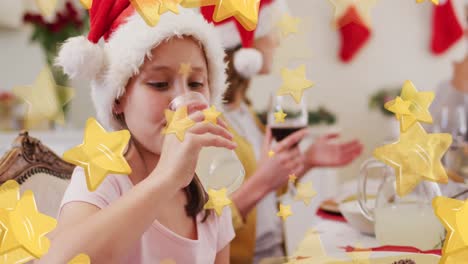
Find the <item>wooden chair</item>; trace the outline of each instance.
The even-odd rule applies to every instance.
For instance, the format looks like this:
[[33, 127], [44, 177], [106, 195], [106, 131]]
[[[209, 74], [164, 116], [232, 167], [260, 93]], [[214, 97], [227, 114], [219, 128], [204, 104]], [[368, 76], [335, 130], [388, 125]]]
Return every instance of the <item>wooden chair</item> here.
[[0, 160], [0, 185], [9, 180], [16, 180], [20, 185], [21, 194], [26, 190], [33, 190], [37, 206], [39, 211], [55, 218], [57, 215], [61, 200], [71, 178], [75, 165], [68, 163], [63, 160], [50, 149], [41, 143], [39, 140], [29, 136], [28, 132], [21, 132], [14, 141], [10, 150], [6, 152]]

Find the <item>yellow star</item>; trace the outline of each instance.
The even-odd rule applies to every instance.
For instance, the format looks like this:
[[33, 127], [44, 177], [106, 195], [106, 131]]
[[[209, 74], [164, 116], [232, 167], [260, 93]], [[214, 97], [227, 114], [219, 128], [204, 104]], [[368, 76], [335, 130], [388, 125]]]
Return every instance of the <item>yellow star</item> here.
[[[410, 103], [409, 114], [401, 113], [401, 111], [392, 111], [400, 121], [400, 128], [402, 132], [405, 132], [412, 126], [417, 122], [432, 123], [433, 121], [432, 117], [429, 111], [429, 107], [434, 99], [434, 92], [418, 92], [411, 81], [406, 81], [402, 89], [401, 95], [401, 99], [405, 102], [405, 105], [400, 104], [401, 107], [405, 107], [408, 101]], [[386, 102], [385, 107], [390, 111], [389, 107], [396, 106], [397, 108], [398, 104], [395, 99], [394, 101]]]
[[211, 6], [216, 4], [219, 0], [182, 0], [181, 4], [180, 5], [186, 8], [195, 8], [205, 6]]
[[[461, 201], [444, 197], [436, 197], [433, 201], [433, 206], [435, 214], [441, 221], [448, 233], [442, 250], [442, 259], [440, 263], [463, 263], [468, 255], [468, 229], [466, 225], [468, 221], [468, 201]], [[453, 261], [448, 261], [450, 259]]]
[[402, 115], [409, 115], [411, 114], [410, 110], [411, 102], [406, 100], [404, 100], [400, 97], [398, 96], [394, 100], [387, 102], [384, 106], [388, 111], [392, 112], [401, 116]]
[[68, 103], [74, 95], [74, 92], [72, 88], [57, 86], [54, 80], [53, 76], [48, 67], [45, 67], [40, 73], [36, 79], [34, 84], [29, 86], [20, 86], [13, 88], [13, 93], [28, 104], [27, 119], [28, 125], [33, 126], [38, 123], [45, 120], [54, 120], [63, 125], [65, 118], [62, 108], [62, 106], [59, 102], [58, 93], [63, 93], [64, 99], [64, 104]]
[[41, 13], [44, 17], [48, 17], [52, 16], [55, 12], [57, 5], [57, 0], [35, 0], [38, 7]]
[[172, 259], [165, 259], [161, 261], [160, 264], [176, 264], [176, 262]]
[[275, 152], [271, 150], [268, 152], [268, 157], [272, 158], [275, 154]]
[[371, 254], [371, 250], [367, 249], [361, 249], [362, 247], [361, 245], [357, 245], [355, 248], [356, 250], [352, 252], [348, 252], [347, 255], [347, 256], [353, 261], [348, 263], [350, 264], [371, 264], [370, 259]]
[[394, 168], [397, 179], [397, 192], [399, 196], [404, 196], [411, 192], [423, 179], [440, 183], [448, 183], [448, 177], [444, 168], [441, 163], [441, 159], [452, 142], [452, 138], [450, 134], [427, 134], [421, 125], [417, 123], [406, 132], [401, 133], [399, 141], [394, 143], [377, 148], [373, 153], [374, 157], [390, 166]]
[[167, 127], [163, 130], [163, 134], [175, 134], [180, 141], [184, 141], [186, 130], [195, 125], [195, 122], [188, 117], [187, 111], [187, 107], [185, 106], [178, 109], [174, 112], [170, 110], [165, 110], [165, 114], [167, 122]]
[[23, 248], [18, 248], [16, 249], [8, 252], [4, 254], [0, 254], [0, 263], [4, 264], [8, 264], [12, 263], [17, 264], [23, 263], [27, 263], [30, 261], [35, 259], [35, 257], [33, 256]]
[[286, 68], [282, 69], [281, 76], [282, 74], [283, 84], [278, 91], [277, 94], [279, 96], [287, 95], [288, 94], [292, 96], [297, 103], [300, 103], [305, 89], [311, 88], [314, 84], [314, 83], [306, 79], [306, 69], [305, 65], [300, 65], [296, 70], [290, 70]]
[[[337, 27], [341, 27], [347, 25], [345, 24], [338, 25], [338, 22], [346, 12], [348, 12], [349, 8], [354, 7], [358, 13], [365, 24], [369, 26], [371, 25], [371, 20], [370, 11], [376, 4], [377, 0], [329, 0], [334, 5], [335, 11], [335, 23], [334, 23]], [[348, 21], [348, 23], [355, 22], [359, 23], [359, 21]]]
[[280, 45], [275, 53], [275, 57], [273, 67], [273, 72], [280, 74], [285, 65], [289, 65], [291, 61], [297, 60], [312, 59], [312, 55], [310, 41], [305, 34], [297, 34], [291, 35], [289, 37], [281, 39]]
[[160, 1], [150, 0], [130, 0], [130, 2], [144, 20], [149, 26], [153, 27], [157, 25], [160, 19], [160, 5], [161, 7]]
[[285, 37], [293, 33], [298, 33], [299, 31], [298, 27], [301, 21], [300, 18], [291, 16], [287, 13], [285, 13], [282, 17], [282, 18], [278, 23], [278, 25], [281, 31], [283, 36]]
[[178, 73], [184, 76], [188, 76], [192, 71], [192, 68], [190, 63], [181, 63], [179, 70], [179, 72]]
[[[439, 3], [439, 0], [431, 0], [431, 2], [435, 5], [439, 5], [440, 1]], [[425, 1], [426, 0], [416, 0], [417, 3], [421, 3]]]
[[216, 212], [218, 216], [221, 216], [224, 207], [229, 205], [233, 202], [227, 197], [227, 189], [225, 188], [221, 188], [223, 189], [216, 191], [218, 190], [210, 189], [208, 191], [209, 199], [207, 203], [205, 204], [204, 209], [215, 209]]
[[208, 122], [216, 125], [217, 123], [217, 119], [221, 114], [221, 112], [217, 111], [216, 107], [214, 105], [209, 108], [204, 110], [203, 109], [203, 113], [205, 118], [204, 122]]
[[218, 0], [214, 11], [213, 18], [214, 22], [220, 22], [233, 16], [246, 30], [251, 31], [255, 29], [257, 25], [258, 21], [258, 16], [259, 10], [260, 0]]
[[288, 115], [284, 113], [283, 110], [281, 110], [279, 111], [274, 113], [275, 121], [275, 123], [284, 123], [285, 121], [285, 117]]
[[157, 0], [160, 2], [160, 6], [159, 13], [161, 15], [169, 11], [170, 11], [176, 14], [179, 14], [179, 10], [178, 7], [182, 0]]
[[[0, 261], [2, 258], [6, 260], [27, 258], [31, 255], [25, 251], [19, 252], [13, 252], [15, 248], [19, 248], [19, 244], [15, 238], [10, 226], [9, 212], [15, 209], [20, 198], [20, 188], [18, 183], [13, 180], [9, 180], [0, 186]], [[7, 252], [6, 257], [1, 255], [6, 252]]]
[[94, 0], [80, 0], [80, 2], [83, 6], [84, 8], [88, 10], [89, 9], [90, 9], [92, 5], [92, 1]]
[[[46, 234], [52, 231], [56, 226], [56, 220], [49, 216], [39, 213], [37, 209], [33, 192], [28, 190], [29, 191], [25, 191], [14, 210], [3, 210], [0, 219], [0, 224], [7, 227], [9, 231], [3, 238], [2, 244], [0, 250], [0, 254], [19, 248], [22, 248], [36, 258], [39, 258], [49, 251], [50, 242], [46, 236]], [[9, 221], [5, 221], [7, 217]]]
[[278, 213], [277, 212], [277, 216], [281, 217], [284, 220], [282, 221], [286, 221], [287, 218], [292, 215], [291, 207], [290, 205], [286, 205], [280, 204], [280, 209]]
[[78, 255], [68, 262], [68, 264], [89, 264], [91, 263], [90, 258], [88, 255], [84, 254], [80, 254]]
[[124, 156], [124, 152], [130, 138], [130, 134], [128, 130], [117, 131], [108, 133], [94, 118], [88, 118], [86, 125], [83, 143], [65, 152], [63, 156], [64, 160], [76, 165], [84, 168], [86, 177], [87, 186], [90, 191], [95, 191], [109, 173], [129, 175], [132, 171]]
[[16, 206], [20, 198], [20, 187], [18, 183], [16, 181], [12, 180], [8, 180], [7, 182], [3, 183], [0, 187], [0, 208], [2, 209], [13, 210]]
[[298, 177], [294, 174], [290, 174], [292, 175], [289, 175], [289, 182], [293, 183], [294, 184], [296, 182], [297, 178]]
[[298, 183], [297, 186], [297, 192], [295, 197], [293, 198], [297, 201], [303, 201], [306, 206], [310, 205], [311, 200], [316, 194], [312, 187], [312, 182], [309, 182], [305, 183]]

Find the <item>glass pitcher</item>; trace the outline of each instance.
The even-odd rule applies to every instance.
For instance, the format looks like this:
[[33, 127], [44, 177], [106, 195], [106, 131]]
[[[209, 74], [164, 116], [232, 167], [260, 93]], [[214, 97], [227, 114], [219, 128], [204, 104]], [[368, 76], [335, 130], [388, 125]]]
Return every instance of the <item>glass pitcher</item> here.
[[[379, 161], [371, 158], [362, 165], [359, 178], [358, 189], [359, 206], [363, 215], [368, 219], [374, 223], [374, 227], [377, 240], [383, 245], [408, 246], [415, 247], [421, 250], [428, 250], [441, 248], [445, 237], [445, 230], [433, 211], [432, 202], [433, 198], [441, 196], [441, 192], [438, 183], [423, 181], [409, 194], [403, 197], [397, 196], [396, 183], [396, 177], [392, 168]], [[366, 189], [367, 179], [371, 176], [382, 177], [382, 181], [378, 190], [374, 208], [368, 208]]]

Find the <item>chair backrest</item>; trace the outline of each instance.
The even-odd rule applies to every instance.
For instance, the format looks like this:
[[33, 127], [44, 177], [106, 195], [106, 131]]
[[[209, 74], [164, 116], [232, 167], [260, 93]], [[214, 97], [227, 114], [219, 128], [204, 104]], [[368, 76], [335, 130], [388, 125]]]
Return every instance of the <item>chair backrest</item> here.
[[53, 217], [57, 217], [59, 206], [64, 193], [67, 187], [75, 166], [63, 160], [50, 149], [41, 143], [39, 140], [29, 136], [28, 132], [21, 132], [14, 141], [11, 148], [0, 160], [0, 185], [9, 180], [16, 180], [20, 185], [21, 193], [27, 190], [32, 190], [34, 194], [38, 210], [43, 213]]

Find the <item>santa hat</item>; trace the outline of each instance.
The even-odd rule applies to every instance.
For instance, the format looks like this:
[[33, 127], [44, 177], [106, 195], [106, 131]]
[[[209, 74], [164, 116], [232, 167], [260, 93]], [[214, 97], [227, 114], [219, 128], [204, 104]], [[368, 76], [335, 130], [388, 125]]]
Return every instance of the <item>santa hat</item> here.
[[[150, 51], [164, 41], [172, 37], [190, 36], [200, 42], [204, 50], [208, 66], [209, 84], [211, 95], [211, 103], [215, 105], [221, 104], [222, 95], [226, 88], [226, 80], [224, 59], [225, 55], [221, 42], [212, 25], [206, 22], [201, 15], [186, 9], [181, 9], [179, 14], [164, 13], [155, 27], [150, 27], [132, 6], [128, 0], [93, 0], [90, 10], [90, 30], [87, 38], [82, 36], [70, 38], [61, 48], [57, 60], [57, 65], [61, 66], [66, 74], [73, 78], [82, 78], [91, 80], [91, 95], [98, 119], [107, 130], [118, 130], [123, 128], [115, 118], [113, 112], [114, 102], [125, 93], [125, 87], [129, 79], [137, 74], [146, 57], [150, 57]], [[101, 46], [99, 43], [101, 38], [105, 39]]]
[[288, 8], [285, 0], [259, 0], [259, 17], [257, 26], [255, 30], [251, 31], [246, 30], [238, 21], [232, 18], [218, 22], [213, 21], [213, 14], [215, 10], [215, 6], [206, 6], [201, 8], [201, 12], [207, 21], [215, 24], [217, 32], [222, 37], [223, 46], [227, 49], [234, 49], [240, 45], [243, 47], [234, 54], [233, 63], [234, 67], [239, 74], [246, 78], [250, 78], [256, 75], [261, 69], [263, 65], [263, 57], [261, 53], [253, 47], [254, 41], [255, 39], [269, 34], [274, 29], [277, 22], [275, 19], [279, 12], [287, 12]]

